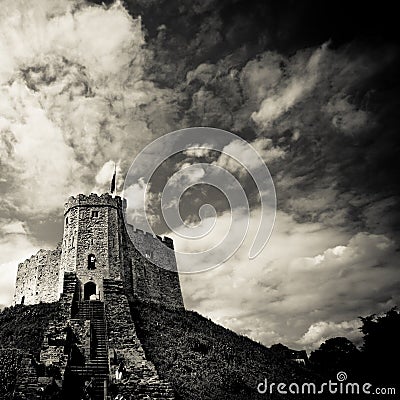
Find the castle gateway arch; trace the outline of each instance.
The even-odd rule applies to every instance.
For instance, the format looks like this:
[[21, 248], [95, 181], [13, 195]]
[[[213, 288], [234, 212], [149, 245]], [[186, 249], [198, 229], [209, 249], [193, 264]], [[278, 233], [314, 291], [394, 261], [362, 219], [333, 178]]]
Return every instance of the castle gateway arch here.
[[96, 295], [97, 293], [97, 287], [95, 283], [91, 281], [88, 281], [84, 286], [84, 300], [90, 300], [90, 296], [92, 295]]

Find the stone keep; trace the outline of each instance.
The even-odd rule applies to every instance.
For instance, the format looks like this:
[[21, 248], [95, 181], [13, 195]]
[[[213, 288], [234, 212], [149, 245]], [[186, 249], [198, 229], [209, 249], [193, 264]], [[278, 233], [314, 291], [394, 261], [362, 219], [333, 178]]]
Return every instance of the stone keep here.
[[70, 197], [64, 207], [64, 231], [62, 241], [55, 250], [42, 250], [18, 266], [14, 304], [36, 304], [40, 302], [53, 302], [59, 299], [63, 291], [65, 274], [72, 273], [76, 275], [77, 281], [76, 300], [96, 299], [104, 302], [104, 280], [120, 281], [129, 300], [138, 299], [156, 302], [175, 307], [183, 307], [182, 297], [173, 248], [173, 241], [166, 237], [162, 238], [142, 231], [124, 223], [124, 214], [126, 207], [126, 200], [120, 197], [107, 194], [100, 195], [92, 194], [87, 196], [81, 194], [75, 197]]

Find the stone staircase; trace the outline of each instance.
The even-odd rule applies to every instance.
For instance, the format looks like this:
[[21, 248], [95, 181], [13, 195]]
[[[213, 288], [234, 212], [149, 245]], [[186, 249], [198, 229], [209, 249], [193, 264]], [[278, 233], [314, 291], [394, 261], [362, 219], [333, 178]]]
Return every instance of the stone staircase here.
[[86, 361], [84, 365], [69, 365], [69, 372], [72, 376], [76, 376], [82, 382], [93, 380], [93, 387], [91, 400], [103, 400], [106, 398], [105, 387], [107, 387], [109, 374], [109, 369], [106, 326], [104, 308], [104, 303], [99, 301], [83, 301], [78, 303], [78, 311], [74, 318], [84, 320], [90, 320], [90, 356]]

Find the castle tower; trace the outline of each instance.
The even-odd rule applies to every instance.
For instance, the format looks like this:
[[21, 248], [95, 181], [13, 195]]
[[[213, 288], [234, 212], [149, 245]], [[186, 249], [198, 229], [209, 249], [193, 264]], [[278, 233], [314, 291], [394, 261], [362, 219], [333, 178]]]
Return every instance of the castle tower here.
[[64, 230], [62, 246], [60, 285], [60, 292], [63, 284], [62, 280], [65, 272], [75, 273], [80, 286], [79, 297], [82, 300], [96, 299], [102, 301], [104, 297], [103, 288], [103, 279], [121, 280], [123, 254], [122, 250], [123, 234], [123, 212], [126, 202], [119, 197], [113, 197], [107, 193], [100, 196], [93, 194], [87, 196], [81, 195], [69, 198], [64, 209]]
[[41, 250], [34, 256], [19, 265], [18, 269], [14, 299], [14, 304], [33, 304], [57, 301], [64, 292], [66, 276], [75, 276], [77, 282], [75, 301], [94, 300], [105, 301], [104, 282], [115, 282], [122, 286], [124, 294], [131, 300], [135, 299], [159, 303], [174, 307], [183, 307], [183, 302], [173, 246], [173, 241], [167, 237], [162, 238], [124, 223], [124, 213], [126, 209], [126, 200], [117, 196], [113, 197], [109, 194], [92, 194], [88, 196], [80, 194], [75, 197], [70, 197], [64, 206], [64, 228], [62, 241], [55, 250]]

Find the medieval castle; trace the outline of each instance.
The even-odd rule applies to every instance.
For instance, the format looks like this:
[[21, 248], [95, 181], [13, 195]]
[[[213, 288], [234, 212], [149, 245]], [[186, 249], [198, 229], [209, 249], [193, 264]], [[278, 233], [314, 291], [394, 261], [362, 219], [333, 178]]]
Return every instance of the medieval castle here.
[[[154, 236], [125, 223], [126, 199], [108, 194], [86, 196], [81, 194], [68, 199], [64, 209], [64, 237], [55, 250], [42, 250], [18, 266], [14, 304], [30, 305], [40, 303], [59, 302], [61, 309], [56, 320], [51, 322], [47, 330], [41, 350], [39, 362], [48, 370], [58, 372], [50, 374], [53, 380], [57, 375], [58, 383], [72, 400], [85, 395], [85, 385], [91, 388], [91, 399], [106, 399], [111, 381], [118, 389], [118, 393], [126, 398], [151, 399], [173, 399], [174, 395], [169, 383], [161, 380], [151, 362], [147, 360], [131, 319], [130, 306], [136, 299], [159, 303], [172, 308], [184, 308], [174, 253], [166, 250], [174, 247], [171, 238]], [[44, 372], [45, 376], [33, 378], [34, 384], [18, 386], [20, 394], [29, 398], [35, 398], [37, 391], [50, 375]], [[122, 364], [125, 376], [116, 380]]]
[[[14, 304], [36, 304], [42, 302], [53, 302], [58, 300], [63, 291], [65, 273], [75, 273], [78, 283], [77, 300], [104, 300], [104, 279], [117, 281], [123, 284], [125, 295], [130, 299], [134, 297], [183, 308], [182, 298], [175, 259], [165, 247], [173, 248], [173, 240], [167, 237], [162, 238], [142, 231], [124, 223], [124, 213], [127, 200], [106, 194], [100, 196], [93, 194], [86, 196], [81, 194], [76, 197], [71, 197], [65, 205], [64, 212], [64, 232], [62, 241], [55, 250], [42, 250], [18, 266]], [[157, 264], [166, 268], [155, 267], [151, 260], [157, 260]]]

